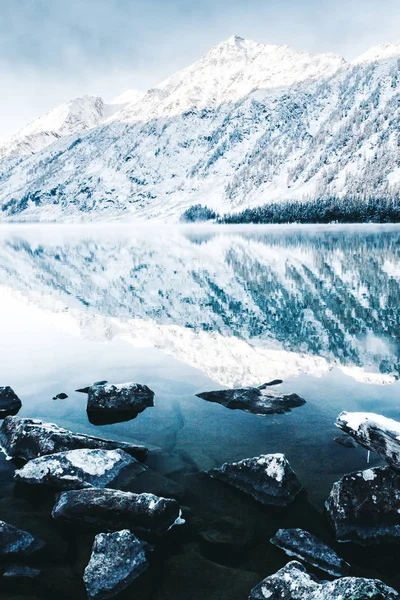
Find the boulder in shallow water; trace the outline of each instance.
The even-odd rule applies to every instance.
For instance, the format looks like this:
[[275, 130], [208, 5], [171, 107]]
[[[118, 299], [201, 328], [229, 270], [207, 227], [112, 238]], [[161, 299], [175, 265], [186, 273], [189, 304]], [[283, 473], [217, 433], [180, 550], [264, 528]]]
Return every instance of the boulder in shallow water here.
[[242, 551], [244, 547], [250, 543], [253, 537], [254, 533], [251, 528], [246, 527], [242, 521], [228, 517], [221, 517], [204, 526], [199, 532], [199, 536], [203, 542], [216, 548], [223, 549], [226, 551]]
[[337, 540], [343, 542], [355, 542], [362, 545], [391, 542], [400, 542], [400, 473], [388, 467], [377, 467], [346, 475], [333, 485], [331, 492], [325, 506]]
[[82, 449], [58, 453], [34, 459], [28, 462], [20, 469], [15, 472], [15, 479], [20, 482], [37, 485], [42, 484], [59, 489], [75, 489], [91, 487], [104, 487], [112, 484], [121, 472], [129, 469], [129, 476], [134, 477], [145, 471], [147, 467], [125, 452], [119, 449], [111, 450], [98, 450]]
[[149, 566], [145, 554], [146, 545], [127, 529], [113, 533], [100, 533], [95, 537], [90, 560], [85, 570], [83, 579], [88, 597], [94, 600], [105, 600], [114, 596], [126, 588]]
[[303, 560], [312, 566], [338, 577], [348, 574], [351, 566], [342, 559], [330, 548], [313, 535], [306, 531], [297, 528], [295, 529], [280, 529], [270, 541], [276, 546], [281, 549], [289, 556]]
[[69, 398], [68, 397], [68, 395], [66, 393], [62, 392], [53, 397], [53, 400], [56, 400], [61, 399], [61, 400]]
[[201, 393], [197, 394], [198, 397], [210, 402], [218, 403], [230, 409], [238, 409], [258, 415], [277, 414], [281, 414], [289, 411], [294, 408], [304, 405], [306, 401], [296, 394], [281, 394], [269, 387], [281, 383], [281, 380], [274, 381], [257, 387], [251, 387], [220, 390]]
[[374, 413], [348, 412], [342, 412], [336, 420], [336, 426], [352, 437], [359, 444], [365, 448], [380, 455], [392, 467], [400, 470], [400, 422], [385, 417]]
[[144, 460], [148, 452], [144, 446], [125, 442], [119, 442], [72, 432], [54, 424], [35, 419], [15, 417], [10, 416], [5, 419], [0, 427], [0, 444], [6, 454], [12, 458], [19, 458], [25, 460], [30, 460], [42, 456], [65, 451], [85, 448], [90, 449], [102, 449], [107, 450], [120, 449], [140, 460]]
[[133, 418], [143, 411], [148, 407], [154, 406], [154, 392], [145, 385], [134, 383], [124, 383], [122, 384], [99, 384], [91, 386], [88, 391], [87, 412], [91, 422], [99, 424], [129, 419]]
[[9, 580], [24, 580], [35, 579], [40, 576], [40, 570], [23, 565], [12, 565], [7, 568], [3, 574], [3, 577]]
[[80, 526], [84, 525], [89, 528], [96, 531], [115, 531], [126, 528], [138, 534], [152, 532], [165, 532], [174, 525], [183, 522], [180, 517], [181, 513], [179, 505], [176, 500], [163, 498], [147, 493], [137, 494], [110, 489], [83, 489], [61, 493], [56, 500], [52, 513], [54, 519], [67, 523], [74, 523]]
[[399, 600], [399, 594], [379, 580], [351, 577], [346, 577], [330, 582], [320, 582], [308, 574], [304, 566], [296, 561], [292, 561], [284, 567], [258, 584], [250, 593], [249, 600], [368, 600]]
[[269, 454], [232, 463], [226, 463], [220, 467], [209, 471], [209, 475], [226, 483], [246, 493], [259, 502], [266, 505], [286, 506], [294, 500], [298, 493], [302, 490], [302, 486], [284, 454]]
[[334, 442], [346, 448], [348, 448], [353, 449], [357, 447], [357, 445], [355, 441], [349, 435], [345, 434], [340, 434], [342, 435], [337, 436], [334, 438]]
[[27, 532], [19, 529], [3, 521], [0, 521], [0, 558], [14, 557], [18, 556], [19, 557], [28, 556], [44, 548], [45, 544], [42, 540], [36, 538]]
[[3, 386], [5, 387], [0, 387], [0, 418], [3, 418], [9, 415], [15, 415], [19, 411], [22, 406], [22, 403], [12, 388], [8, 386]]

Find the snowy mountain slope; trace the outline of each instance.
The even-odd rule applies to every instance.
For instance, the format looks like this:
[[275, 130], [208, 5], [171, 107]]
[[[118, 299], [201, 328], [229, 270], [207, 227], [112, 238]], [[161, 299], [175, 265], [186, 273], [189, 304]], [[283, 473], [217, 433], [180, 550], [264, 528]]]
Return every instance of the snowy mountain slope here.
[[199, 61], [121, 109], [98, 126], [57, 141], [40, 152], [17, 162], [0, 161], [0, 186], [1, 218], [17, 220], [74, 220], [140, 217], [177, 220], [186, 208], [200, 201], [222, 213], [282, 200], [352, 195], [375, 196], [397, 194], [400, 189], [400, 44], [385, 45], [371, 50], [350, 64], [335, 56], [298, 53], [286, 47], [266, 46], [234, 37], [214, 48]]
[[108, 227], [90, 231], [34, 230], [24, 234], [17, 232], [3, 235], [0, 241], [0, 286], [11, 286], [33, 300], [36, 295], [41, 306], [47, 306], [43, 295], [62, 303], [61, 311], [86, 311], [80, 319], [80, 326], [89, 335], [112, 336], [123, 332], [146, 340], [207, 372], [222, 383], [254, 383], [267, 375], [272, 378], [302, 372], [320, 373], [334, 365], [376, 374], [375, 380], [400, 376], [399, 347], [398, 341], [400, 285], [399, 236], [397, 232], [376, 235], [373, 231], [318, 233], [311, 234], [304, 231], [236, 234], [195, 233], [184, 234], [181, 230], [145, 228], [141, 231]]
[[122, 108], [123, 106], [137, 102], [143, 97], [144, 93], [133, 89], [129, 89], [124, 92], [110, 101], [109, 100], [108, 104], [113, 106], [117, 105], [117, 106]]

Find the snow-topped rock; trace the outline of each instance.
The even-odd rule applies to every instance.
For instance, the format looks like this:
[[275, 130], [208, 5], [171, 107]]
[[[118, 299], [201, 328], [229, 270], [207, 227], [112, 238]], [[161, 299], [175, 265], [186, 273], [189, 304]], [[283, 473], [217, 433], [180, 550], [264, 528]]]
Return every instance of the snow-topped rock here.
[[400, 473], [388, 467], [377, 467], [353, 473], [346, 475], [333, 485], [330, 495], [325, 505], [327, 513], [337, 540], [341, 542], [353, 542], [363, 545], [400, 541]]
[[176, 524], [182, 523], [180, 508], [176, 500], [159, 497], [149, 493], [137, 494], [109, 489], [83, 489], [60, 493], [54, 506], [52, 514], [53, 518], [60, 521], [84, 526], [96, 531], [115, 531], [126, 527], [139, 535], [146, 534], [150, 532], [161, 533], [166, 531]]
[[42, 456], [70, 450], [83, 449], [98, 449], [109, 450], [120, 449], [142, 461], [147, 455], [147, 448], [131, 443], [114, 441], [69, 431], [54, 424], [45, 422], [38, 419], [22, 418], [15, 416], [10, 416], [5, 419], [0, 427], [0, 446], [9, 457], [22, 459], [27, 461]]
[[19, 529], [3, 521], [0, 521], [0, 557], [3, 558], [28, 556], [44, 548], [45, 544], [42, 540], [36, 538], [27, 532]]
[[94, 385], [90, 387], [88, 391], [87, 412], [91, 419], [107, 420], [109, 417], [113, 420], [120, 420], [120, 418], [128, 418], [136, 416], [147, 408], [154, 406], [154, 392], [145, 385], [130, 382], [119, 384], [110, 384]]
[[88, 598], [95, 600], [105, 600], [114, 596], [126, 588], [149, 566], [145, 554], [146, 545], [127, 529], [113, 533], [99, 533], [95, 538], [89, 563], [85, 570], [83, 578]]
[[335, 424], [346, 433], [350, 435], [356, 442], [367, 449], [377, 453], [391, 466], [400, 470], [400, 422], [390, 419], [378, 414], [370, 413], [355, 412], [351, 413], [344, 411], [338, 417]]
[[101, 450], [82, 449], [56, 453], [31, 460], [14, 473], [16, 481], [36, 485], [41, 484], [60, 489], [75, 489], [95, 487], [101, 488], [112, 484], [121, 472], [129, 469], [129, 476], [133, 478], [145, 471], [147, 467], [120, 449], [110, 450]]
[[292, 502], [303, 487], [300, 483], [286, 458], [283, 454], [269, 454], [236, 462], [223, 464], [220, 468], [216, 468], [209, 471], [210, 476], [226, 483], [244, 492], [262, 504], [269, 505], [285, 506]]
[[292, 561], [274, 574], [266, 578], [251, 591], [249, 600], [367, 600], [397, 600], [399, 595], [396, 591], [378, 580], [352, 577], [345, 577], [332, 582], [320, 582], [309, 575], [303, 565], [296, 561]]
[[275, 390], [271, 390], [270, 386], [275, 384], [275, 381], [258, 387], [240, 388], [207, 392], [196, 394], [199, 397], [210, 402], [216, 402], [230, 409], [238, 409], [260, 415], [275, 414], [280, 414], [288, 412], [293, 408], [304, 405], [306, 401], [296, 394], [281, 394]]
[[0, 418], [3, 418], [9, 415], [14, 415], [21, 409], [22, 403], [11, 387], [7, 386], [2, 386], [4, 387], [0, 387]]
[[382, 61], [394, 58], [400, 58], [400, 42], [395, 42], [393, 43], [386, 43], [375, 46], [370, 49], [358, 57], [353, 61], [354, 64], [369, 63], [377, 61]]
[[270, 541], [273, 544], [283, 550], [288, 556], [300, 559], [313, 566], [334, 576], [340, 577], [349, 573], [350, 565], [342, 559], [330, 548], [313, 535], [302, 529], [297, 528], [295, 529], [279, 529], [275, 535]]

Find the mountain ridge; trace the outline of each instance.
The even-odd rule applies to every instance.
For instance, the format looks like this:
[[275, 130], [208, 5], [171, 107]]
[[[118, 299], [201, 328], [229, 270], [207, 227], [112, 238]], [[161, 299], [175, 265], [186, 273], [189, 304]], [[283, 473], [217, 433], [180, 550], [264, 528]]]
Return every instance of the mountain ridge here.
[[361, 196], [398, 194], [400, 187], [400, 60], [400, 43], [378, 45], [350, 63], [333, 54], [314, 55], [298, 52], [286, 46], [265, 45], [234, 36], [214, 47], [197, 61], [126, 105], [113, 104], [115, 113], [107, 114], [104, 101], [101, 122], [74, 132], [25, 157], [14, 157], [10, 151], [0, 163], [0, 220], [85, 220], [117, 218], [156, 218], [176, 221], [187, 207], [200, 202], [220, 212], [233, 212], [278, 201], [346, 195]]

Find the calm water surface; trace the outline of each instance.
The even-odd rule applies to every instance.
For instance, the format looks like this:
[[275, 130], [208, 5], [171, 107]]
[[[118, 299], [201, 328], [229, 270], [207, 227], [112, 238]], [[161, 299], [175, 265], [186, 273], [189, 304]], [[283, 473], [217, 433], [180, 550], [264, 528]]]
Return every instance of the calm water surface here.
[[[0, 385], [11, 385], [24, 402], [19, 415], [42, 418], [74, 430], [125, 440], [137, 440], [157, 449], [149, 457], [150, 472], [136, 481], [131, 489], [175, 496], [192, 511], [187, 526], [169, 537], [155, 553], [150, 571], [121, 596], [160, 600], [192, 598], [231, 600], [246, 598], [254, 584], [286, 563], [286, 557], [269, 544], [269, 537], [281, 526], [304, 526], [332, 544], [322, 507], [334, 481], [350, 471], [367, 467], [365, 450], [344, 448], [332, 442], [337, 432], [333, 423], [341, 410], [368, 410], [400, 419], [399, 349], [400, 229], [396, 227], [372, 227], [204, 229], [105, 226], [97, 227], [16, 226], [0, 229]], [[37, 584], [16, 584], [0, 592], [0, 599], [13, 596], [85, 598], [81, 578], [94, 536], [58, 528], [49, 517], [54, 497], [22, 493], [13, 483], [14, 464], [0, 457], [0, 517], [48, 540], [52, 552], [39, 563], [43, 573]], [[203, 471], [225, 462], [272, 452], [284, 452], [307, 490], [307, 498], [282, 514], [259, 508], [248, 499], [203, 475]], [[136, 381], [146, 384], [156, 392], [155, 405], [131, 421], [99, 427], [88, 423], [84, 396], [73, 391], [101, 378], [113, 382]], [[259, 417], [206, 402], [194, 396], [198, 392], [230, 386], [259, 384], [277, 377], [285, 380], [281, 390], [297, 392], [307, 400], [307, 404], [286, 415]], [[254, 530], [253, 543], [239, 556], [212, 553], [199, 542], [198, 530], [223, 514], [241, 519], [244, 529]], [[338, 551], [352, 562], [356, 574], [380, 577], [400, 589], [398, 566], [400, 553], [394, 548], [362, 549], [342, 544]], [[51, 400], [59, 391], [69, 394], [67, 400]], [[374, 456], [370, 464], [381, 464]]]

